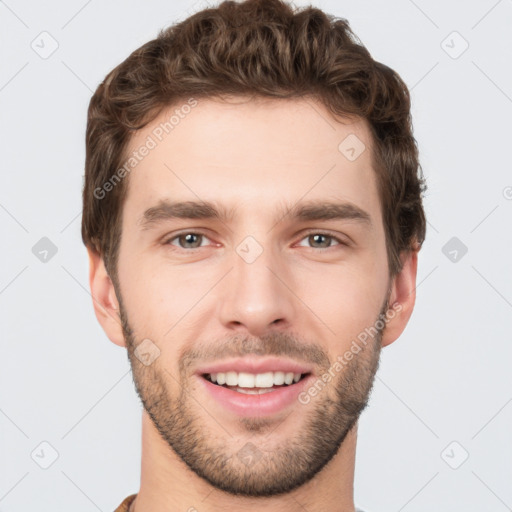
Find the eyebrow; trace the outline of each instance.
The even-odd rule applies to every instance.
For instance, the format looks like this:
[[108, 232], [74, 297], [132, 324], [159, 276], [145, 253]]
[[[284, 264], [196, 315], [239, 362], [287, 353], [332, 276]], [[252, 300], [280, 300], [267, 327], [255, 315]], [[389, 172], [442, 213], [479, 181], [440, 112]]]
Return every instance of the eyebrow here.
[[[228, 222], [232, 220], [235, 212], [234, 208], [217, 207], [214, 203], [206, 201], [189, 201], [171, 202], [163, 199], [156, 205], [146, 210], [139, 221], [142, 229], [148, 229], [163, 221], [175, 219], [210, 219]], [[303, 221], [352, 220], [353, 220], [372, 228], [372, 222], [370, 214], [351, 202], [318, 201], [313, 201], [298, 203], [291, 207], [285, 208], [283, 213], [279, 216], [279, 221], [288, 215], [292, 220]]]

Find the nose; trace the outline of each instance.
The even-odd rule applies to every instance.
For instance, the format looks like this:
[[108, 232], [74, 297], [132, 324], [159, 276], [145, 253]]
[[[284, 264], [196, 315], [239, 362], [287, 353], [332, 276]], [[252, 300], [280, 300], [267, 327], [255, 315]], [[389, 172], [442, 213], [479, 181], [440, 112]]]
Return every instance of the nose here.
[[[262, 336], [270, 330], [289, 328], [292, 324], [296, 309], [294, 295], [289, 286], [289, 272], [277, 253], [265, 247], [254, 261], [242, 252], [234, 252], [232, 260], [233, 264], [233, 269], [223, 281], [224, 288], [220, 305], [220, 319], [225, 328], [255, 336]], [[257, 250], [251, 246], [251, 252]]]

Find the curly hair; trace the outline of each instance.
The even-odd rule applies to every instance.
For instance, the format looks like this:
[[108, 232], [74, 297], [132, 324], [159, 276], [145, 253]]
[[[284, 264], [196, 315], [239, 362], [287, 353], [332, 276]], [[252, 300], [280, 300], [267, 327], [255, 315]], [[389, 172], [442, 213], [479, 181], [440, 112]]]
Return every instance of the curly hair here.
[[225, 1], [216, 7], [205, 9], [159, 32], [158, 36], [137, 49], [107, 75], [90, 100], [87, 119], [85, 175], [83, 195], [82, 237], [85, 244], [101, 254], [110, 276], [115, 278], [121, 233], [122, 209], [127, 187], [127, 178], [111, 188], [107, 197], [98, 197], [97, 191], [114, 175], [124, 159], [131, 136], [152, 121], [166, 108], [186, 98], [203, 98], [233, 95], [273, 98], [298, 98], [306, 96], [318, 99], [332, 114], [365, 119], [372, 135], [372, 160], [376, 174], [385, 232], [389, 274], [394, 277], [401, 269], [400, 254], [404, 251], [419, 250], [425, 238], [426, 221], [422, 200], [426, 185], [419, 162], [417, 145], [413, 133], [410, 111], [410, 96], [407, 86], [395, 71], [374, 59], [352, 31], [347, 20], [329, 15], [313, 6], [295, 10], [282, 0], [247, 0], [242, 2]]

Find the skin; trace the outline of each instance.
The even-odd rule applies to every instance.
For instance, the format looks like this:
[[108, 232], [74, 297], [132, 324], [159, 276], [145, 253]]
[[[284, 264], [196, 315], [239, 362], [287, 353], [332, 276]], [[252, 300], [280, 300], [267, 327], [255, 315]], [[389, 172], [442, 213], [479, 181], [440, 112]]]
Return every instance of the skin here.
[[[405, 328], [414, 308], [417, 259], [415, 250], [401, 254], [403, 266], [399, 275], [389, 278], [384, 229], [375, 175], [372, 165], [370, 132], [364, 120], [335, 118], [314, 99], [264, 100], [233, 98], [224, 100], [203, 99], [131, 172], [124, 207], [116, 286], [107, 273], [101, 255], [89, 248], [90, 280], [96, 316], [112, 342], [128, 349], [137, 391], [143, 402], [141, 487], [132, 509], [138, 512], [244, 510], [248, 511], [295, 512], [301, 505], [309, 511], [354, 511], [353, 485], [358, 416], [365, 406], [377, 367], [380, 349], [396, 340]], [[322, 375], [365, 329], [373, 325], [388, 305], [399, 305], [383, 330], [343, 367], [316, 397], [270, 417], [240, 419], [213, 401], [197, 383], [194, 371], [208, 356], [221, 361], [229, 351], [241, 355], [278, 354], [294, 359], [302, 347], [316, 375]], [[211, 201], [232, 211], [231, 219], [168, 219], [142, 227], [143, 213], [163, 200]], [[351, 219], [300, 221], [284, 215], [286, 207], [306, 201], [348, 201], [370, 214], [371, 225]], [[350, 162], [337, 148], [349, 134], [355, 134], [367, 147], [356, 160]], [[137, 345], [147, 338], [159, 349], [159, 356], [147, 367], [133, 355]], [[159, 123], [170, 118], [175, 105], [131, 138], [130, 149], [139, 148]], [[250, 264], [235, 249], [250, 234], [264, 251]], [[249, 442], [263, 457], [248, 469], [236, 455]], [[224, 475], [212, 465], [212, 455], [224, 457]], [[175, 237], [186, 232], [204, 234], [190, 242]], [[310, 235], [319, 232], [334, 236], [314, 241]], [[308, 467], [302, 457], [316, 453]], [[189, 433], [188, 445], [182, 432]]]

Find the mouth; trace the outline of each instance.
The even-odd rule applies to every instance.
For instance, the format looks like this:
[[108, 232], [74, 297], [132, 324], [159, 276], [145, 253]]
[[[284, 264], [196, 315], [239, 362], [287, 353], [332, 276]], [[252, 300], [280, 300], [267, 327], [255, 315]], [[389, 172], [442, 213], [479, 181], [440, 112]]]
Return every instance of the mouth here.
[[200, 387], [206, 395], [206, 402], [216, 408], [219, 407], [219, 418], [226, 419], [225, 412], [241, 417], [254, 418], [271, 417], [278, 414], [283, 414], [291, 408], [304, 407], [298, 399], [300, 393], [315, 381], [315, 377], [312, 372], [272, 371], [253, 373], [246, 371], [237, 372], [228, 370], [224, 367], [223, 371], [211, 372], [203, 371], [197, 374], [198, 381], [202, 384]]
[[234, 358], [208, 363], [196, 369], [195, 373], [202, 390], [206, 395], [206, 403], [219, 410], [220, 418], [224, 417], [226, 411], [238, 417], [266, 417], [278, 414], [283, 414], [287, 410], [301, 405], [298, 399], [301, 392], [315, 381], [314, 367], [310, 364], [287, 358], [272, 356], [256, 357], [246, 356], [241, 358]]
[[309, 372], [305, 373], [283, 372], [282, 371], [258, 373], [257, 374], [245, 372], [226, 371], [228, 372], [208, 373], [201, 374], [202, 378], [213, 384], [239, 393], [253, 395], [260, 395], [273, 392], [281, 388], [285, 388], [293, 386], [309, 376]]

